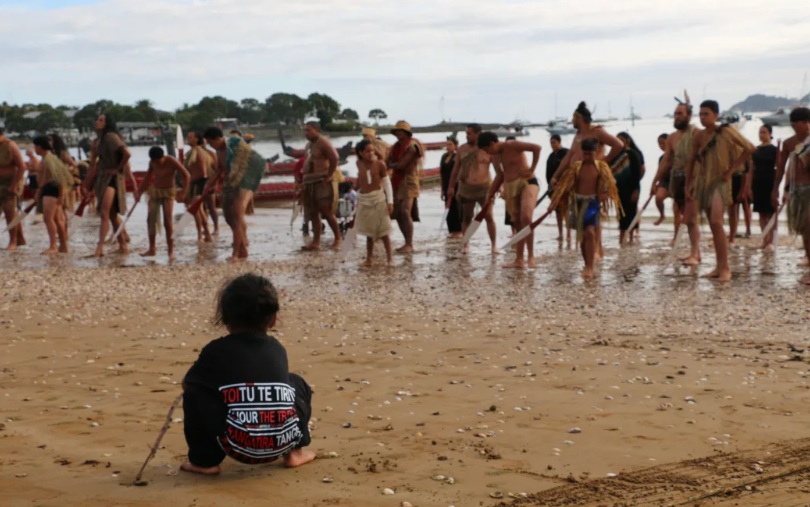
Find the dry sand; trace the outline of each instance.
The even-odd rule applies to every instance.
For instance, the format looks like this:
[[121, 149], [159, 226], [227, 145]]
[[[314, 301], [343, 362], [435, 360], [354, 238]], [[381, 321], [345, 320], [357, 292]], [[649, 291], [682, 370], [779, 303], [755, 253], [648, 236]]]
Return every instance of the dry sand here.
[[[731, 256], [736, 280], [723, 286], [666, 267], [665, 233], [646, 246], [617, 250], [608, 235], [608, 256], [595, 282], [585, 284], [576, 276], [582, 264], [576, 253], [542, 249], [541, 268], [533, 272], [505, 272], [480, 249], [466, 259], [433, 238], [434, 248], [397, 261], [396, 269], [358, 270], [359, 247], [348, 265], [340, 265], [332, 252], [233, 266], [219, 263], [88, 268], [56, 263], [56, 267], [26, 267], [24, 262], [0, 261], [0, 384], [3, 400], [0, 416], [0, 505], [52, 506], [73, 505], [291, 505], [538, 506], [698, 505], [689, 499], [722, 491], [699, 505], [794, 506], [810, 504], [810, 419], [809, 291], [796, 285], [797, 268], [781, 271], [744, 245]], [[315, 388], [313, 447], [324, 459], [292, 471], [277, 465], [250, 467], [226, 460], [221, 477], [205, 478], [177, 472], [185, 456], [181, 410], [146, 472], [147, 487], [130, 486], [180, 387], [180, 381], [202, 346], [222, 333], [210, 326], [215, 290], [225, 278], [247, 270], [262, 272], [281, 288], [283, 311], [275, 334], [287, 347], [292, 370], [301, 373]], [[790, 249], [779, 262], [793, 267], [801, 255]]]

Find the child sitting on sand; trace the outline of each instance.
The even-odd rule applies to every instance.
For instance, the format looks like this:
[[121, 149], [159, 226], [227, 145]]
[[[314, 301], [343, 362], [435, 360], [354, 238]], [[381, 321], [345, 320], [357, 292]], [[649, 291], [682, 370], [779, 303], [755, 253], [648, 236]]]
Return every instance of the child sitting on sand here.
[[268, 463], [282, 457], [286, 467], [297, 467], [315, 459], [315, 453], [304, 449], [311, 441], [308, 428], [311, 411], [311, 389], [301, 376], [289, 373], [286, 350], [275, 338], [265, 333], [275, 325], [279, 307], [277, 291], [268, 279], [254, 274], [244, 274], [226, 283], [218, 294], [216, 323], [226, 326], [229, 334], [207, 344], [183, 380], [184, 432], [189, 449], [188, 459], [180, 468], [185, 471], [207, 475], [220, 474], [220, 464], [226, 456], [247, 464]]

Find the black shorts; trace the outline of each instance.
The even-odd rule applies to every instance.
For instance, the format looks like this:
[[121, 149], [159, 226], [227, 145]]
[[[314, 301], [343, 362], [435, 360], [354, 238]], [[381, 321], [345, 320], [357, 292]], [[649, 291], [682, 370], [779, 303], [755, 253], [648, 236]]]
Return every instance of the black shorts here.
[[539, 189], [539, 182], [537, 178], [535, 177], [532, 178], [528, 180], [528, 185], [533, 185], [538, 187]]
[[60, 190], [58, 185], [54, 183], [50, 182], [42, 186], [41, 197], [49, 197], [60, 198]]
[[732, 176], [732, 199], [735, 204], [743, 203], [743, 199], [738, 198], [740, 193], [742, 189], [744, 174], [742, 173], [737, 173]]

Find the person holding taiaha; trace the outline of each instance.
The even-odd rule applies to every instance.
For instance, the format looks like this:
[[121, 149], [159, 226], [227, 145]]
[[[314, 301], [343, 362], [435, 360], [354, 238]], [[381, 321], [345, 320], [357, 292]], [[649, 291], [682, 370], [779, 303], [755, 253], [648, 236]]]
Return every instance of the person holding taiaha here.
[[[784, 199], [787, 203], [788, 211], [788, 226], [791, 231], [802, 236], [805, 258], [801, 265], [808, 266], [807, 262], [810, 257], [810, 109], [802, 107], [791, 110], [790, 119], [795, 135], [787, 139], [783, 144], [773, 192], [773, 204], [778, 204], [778, 187], [783, 177], [787, 174], [787, 180]], [[799, 281], [803, 284], [810, 285], [810, 276], [805, 276]]]
[[[97, 134], [97, 138], [92, 147], [89, 158], [90, 168], [84, 181], [83, 188], [85, 192], [90, 192], [92, 187], [96, 197], [101, 223], [99, 234], [99, 240], [94, 254], [97, 258], [103, 256], [103, 247], [110, 230], [110, 222], [116, 230], [122, 220], [118, 215], [127, 211], [126, 199], [125, 170], [131, 155], [118, 131], [117, 126], [112, 116], [101, 114], [97, 119], [95, 126]], [[119, 253], [125, 254], [129, 252], [124, 233], [117, 237], [119, 245]]]
[[54, 154], [50, 139], [46, 136], [37, 136], [33, 141], [36, 152], [41, 158], [37, 173], [38, 188], [35, 197], [35, 201], [42, 201], [44, 221], [49, 235], [49, 248], [42, 253], [46, 255], [68, 252], [68, 241], [64, 208], [64, 201], [73, 189], [73, 177], [68, 167]]
[[335, 215], [338, 199], [338, 184], [341, 174], [338, 170], [338, 154], [328, 139], [320, 133], [320, 125], [316, 122], [309, 122], [305, 124], [304, 133], [308, 143], [304, 151], [306, 158], [303, 168], [302, 179], [302, 198], [305, 220], [312, 223], [313, 239], [310, 244], [301, 248], [305, 251], [315, 251], [321, 249], [321, 236], [322, 232], [321, 219], [326, 220], [334, 236], [333, 249], [338, 250], [342, 241], [338, 222]]
[[[190, 152], [184, 157], [184, 164], [190, 176], [190, 183], [184, 199], [186, 206], [190, 204], [194, 198], [202, 196], [209, 174], [213, 173], [215, 162], [213, 155], [203, 147], [204, 139], [201, 133], [193, 131], [187, 134], [187, 142], [191, 148]], [[198, 238], [198, 242], [211, 242], [212, 238], [209, 230], [205, 207], [201, 206], [195, 217], [196, 226]], [[207, 201], [214, 199], [214, 194], [210, 193], [203, 198]]]
[[157, 228], [160, 212], [162, 211], [166, 234], [169, 260], [175, 260], [172, 216], [175, 197], [175, 174], [180, 172], [183, 183], [182, 194], [187, 195], [189, 184], [189, 173], [178, 160], [165, 154], [162, 148], [155, 146], [150, 149], [149, 154], [150, 161], [147, 172], [135, 194], [135, 201], [138, 202], [143, 194], [148, 189], [149, 200], [147, 221], [148, 231], [149, 249], [140, 255], [144, 257], [152, 257], [156, 255], [156, 242]]
[[693, 200], [697, 210], [706, 214], [710, 224], [716, 254], [717, 264], [716, 268], [704, 277], [727, 281], [732, 277], [728, 262], [728, 242], [723, 225], [724, 214], [733, 201], [730, 177], [755, 151], [754, 146], [740, 135], [734, 128], [716, 124], [719, 113], [719, 104], [714, 100], [705, 100], [700, 107], [700, 120], [705, 129], [695, 135], [686, 173], [687, 200]]
[[[26, 165], [18, 145], [5, 136], [4, 131], [0, 128], [0, 212], [5, 216], [6, 224], [10, 225], [17, 215], [17, 208], [21, 197], [24, 184], [23, 180], [26, 169]], [[9, 229], [9, 242], [5, 250], [12, 251], [25, 244], [23, 234], [22, 223]]]
[[258, 188], [266, 168], [266, 160], [253, 150], [244, 140], [238, 137], [230, 137], [226, 140], [221, 129], [212, 126], [204, 132], [204, 139], [217, 151], [217, 164], [215, 173], [209, 178], [203, 190], [203, 195], [207, 195], [214, 190], [220, 177], [223, 177], [222, 205], [223, 213], [233, 235], [233, 250], [229, 261], [234, 262], [247, 259], [249, 255], [245, 212], [253, 194]]
[[395, 199], [393, 216], [397, 222], [406, 243], [395, 251], [405, 254], [413, 252], [414, 205], [420, 193], [419, 172], [421, 168], [421, 161], [424, 156], [424, 150], [420, 142], [413, 138], [412, 127], [405, 121], [398, 121], [390, 132], [398, 139], [396, 143], [392, 146], [388, 156], [387, 166], [392, 172], [391, 178]]
[[[490, 155], [499, 157], [500, 164], [495, 165], [496, 177], [490, 186], [484, 206], [491, 206], [496, 193], [503, 187], [502, 194], [506, 203], [506, 208], [516, 230], [520, 230], [532, 223], [532, 217], [539, 191], [539, 183], [535, 175], [541, 149], [540, 145], [520, 141], [500, 142], [495, 132], [483, 132], [478, 136], [477, 147]], [[533, 247], [533, 232], [516, 244], [516, 260], [504, 266], [506, 268], [522, 269], [526, 267], [532, 268], [536, 266]], [[524, 155], [527, 151], [532, 153], [531, 167], [527, 167]], [[523, 256], [524, 248], [527, 252], [527, 260], [524, 264]]]
[[[457, 153], [447, 192], [447, 198], [450, 202], [457, 196], [462, 212], [462, 234], [469, 227], [475, 215], [475, 204], [484, 207], [487, 203], [487, 198], [492, 181], [489, 169], [493, 158], [484, 150], [479, 148], [477, 144], [482, 129], [479, 124], [473, 123], [466, 126], [466, 137], [467, 143], [459, 147]], [[491, 250], [493, 255], [498, 253], [496, 238], [496, 226], [492, 211], [492, 206], [489, 206], [484, 214], [491, 243]], [[462, 247], [465, 254], [468, 250], [469, 242]]]
[[205, 475], [218, 475], [221, 471], [220, 465], [226, 456], [245, 464], [265, 464], [281, 459], [287, 468], [301, 466], [317, 458], [314, 452], [305, 448], [311, 443], [308, 424], [312, 411], [312, 390], [303, 377], [289, 372], [286, 349], [267, 332], [275, 326], [280, 308], [278, 293], [270, 281], [256, 274], [245, 274], [227, 282], [218, 293], [215, 323], [227, 327], [228, 335], [214, 340], [205, 346], [183, 379], [184, 434], [188, 447], [188, 460], [180, 466], [183, 471]]
[[597, 245], [597, 231], [601, 212], [615, 208], [617, 215], [621, 216], [621, 207], [618, 189], [611, 168], [606, 162], [596, 159], [598, 140], [593, 137], [582, 141], [578, 148], [582, 155], [582, 160], [577, 162], [563, 173], [563, 178], [556, 184], [550, 209], [559, 209], [565, 214], [571, 209], [571, 219], [570, 226], [577, 230], [577, 242], [579, 243], [585, 266], [581, 273], [584, 279], [593, 278]]

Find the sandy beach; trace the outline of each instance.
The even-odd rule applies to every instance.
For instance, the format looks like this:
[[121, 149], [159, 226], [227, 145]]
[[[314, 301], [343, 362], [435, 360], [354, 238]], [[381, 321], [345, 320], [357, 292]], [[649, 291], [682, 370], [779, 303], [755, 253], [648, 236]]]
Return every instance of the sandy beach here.
[[[342, 264], [335, 253], [298, 254], [299, 236], [290, 237], [288, 209], [262, 209], [249, 219], [254, 261], [235, 266], [222, 263], [231, 237], [227, 232], [199, 255], [193, 237], [183, 237], [178, 248], [179, 263], [169, 266], [162, 251], [154, 262], [136, 256], [89, 259], [95, 216], [75, 232], [71, 257], [51, 260], [37, 255], [44, 231], [30, 225], [31, 248], [0, 256], [0, 301], [2, 413], [0, 419], [0, 504], [13, 506], [110, 505], [255, 505], [259, 504], [419, 506], [696, 505], [691, 499], [718, 492], [700, 505], [806, 505], [810, 496], [810, 422], [809, 292], [798, 284], [800, 253], [785, 233], [777, 261], [755, 250], [756, 238], [741, 240], [730, 256], [735, 279], [725, 286], [697, 278], [696, 272], [672, 266], [669, 225], [656, 230], [645, 221], [640, 245], [619, 249], [615, 230], [605, 233], [607, 255], [593, 283], [580, 280], [581, 258], [574, 250], [558, 250], [552, 226], [543, 226], [538, 241], [540, 268], [517, 273], [500, 268], [507, 256], [490, 257], [484, 233], [475, 238], [469, 257], [436, 234], [441, 205], [427, 205], [417, 232], [417, 254], [396, 258], [396, 268], [359, 269], [361, 246]], [[313, 448], [322, 459], [294, 471], [277, 465], [250, 467], [226, 460], [221, 477], [210, 479], [177, 472], [185, 456], [181, 409], [144, 475], [147, 487], [130, 486], [179, 391], [182, 378], [203, 345], [224, 333], [210, 325], [215, 292], [224, 279], [249, 270], [269, 276], [282, 292], [282, 311], [275, 335], [286, 345], [292, 370], [303, 375], [314, 387]], [[707, 246], [701, 273], [711, 267], [714, 257]]]

